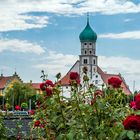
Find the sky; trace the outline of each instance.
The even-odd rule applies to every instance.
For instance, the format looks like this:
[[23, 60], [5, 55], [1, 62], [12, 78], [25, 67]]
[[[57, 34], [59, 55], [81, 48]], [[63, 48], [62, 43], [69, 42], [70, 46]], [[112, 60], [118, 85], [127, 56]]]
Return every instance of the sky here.
[[34, 82], [41, 82], [40, 76], [43, 69], [50, 79], [54, 79], [55, 75], [60, 71], [64, 76], [79, 57], [80, 51], [80, 44], [79, 35], [86, 25], [87, 19], [87, 12], [89, 12], [90, 24], [92, 28], [98, 35], [97, 44], [97, 49], [96, 53], [98, 57], [98, 64], [102, 69], [108, 73], [112, 73], [116, 74], [121, 73], [131, 90], [140, 90], [140, 15], [140, 0], [0, 0], [0, 71], [5, 76], [11, 75], [16, 71], [23, 81], [28, 82], [31, 80]]

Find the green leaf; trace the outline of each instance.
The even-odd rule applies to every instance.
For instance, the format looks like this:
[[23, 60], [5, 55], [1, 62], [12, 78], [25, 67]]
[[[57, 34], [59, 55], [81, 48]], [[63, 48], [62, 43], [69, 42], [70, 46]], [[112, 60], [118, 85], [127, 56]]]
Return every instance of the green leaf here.
[[133, 140], [134, 138], [134, 132], [132, 131], [128, 131], [127, 134], [128, 138]]
[[67, 136], [68, 140], [73, 140], [74, 138], [74, 133], [71, 132], [67, 134]]
[[140, 110], [139, 110], [135, 112], [136, 115], [140, 115]]

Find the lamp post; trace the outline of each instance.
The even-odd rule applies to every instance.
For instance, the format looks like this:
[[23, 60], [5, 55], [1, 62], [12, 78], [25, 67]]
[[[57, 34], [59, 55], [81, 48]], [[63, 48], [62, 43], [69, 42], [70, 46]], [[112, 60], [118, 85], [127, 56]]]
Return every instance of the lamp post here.
[[12, 111], [14, 111], [14, 94], [12, 94]]

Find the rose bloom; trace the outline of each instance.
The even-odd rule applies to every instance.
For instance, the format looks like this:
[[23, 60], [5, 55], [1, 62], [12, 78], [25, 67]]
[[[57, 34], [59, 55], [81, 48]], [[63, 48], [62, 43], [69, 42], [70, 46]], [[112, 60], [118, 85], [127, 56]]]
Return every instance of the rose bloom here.
[[76, 72], [70, 72], [70, 80], [78, 80], [79, 78], [79, 74]]
[[34, 115], [35, 113], [35, 111], [34, 110], [30, 110], [28, 111], [29, 115]]
[[34, 127], [36, 127], [40, 126], [41, 122], [38, 120], [34, 122]]
[[135, 101], [136, 103], [136, 109], [138, 109], [139, 111], [140, 107], [140, 101]]
[[15, 106], [15, 110], [21, 110], [21, 107], [17, 105]]
[[122, 81], [123, 80], [119, 80], [121, 79], [114, 77], [110, 77], [112, 78], [108, 79], [108, 84], [112, 86], [114, 88], [120, 88]]
[[54, 87], [54, 85], [52, 81], [50, 80], [46, 80], [45, 84], [47, 85], [45, 86], [49, 86]]
[[129, 105], [131, 108], [136, 109], [136, 102], [135, 101], [131, 101]]
[[45, 90], [46, 86], [45, 83], [41, 83], [40, 85], [40, 89], [43, 90]]
[[46, 92], [47, 96], [51, 96], [52, 94], [52, 89], [48, 88], [46, 88]]
[[135, 101], [140, 101], [140, 93], [135, 96]]
[[140, 131], [140, 115], [130, 115], [132, 116], [128, 116], [123, 122], [124, 128], [127, 130], [133, 130]]

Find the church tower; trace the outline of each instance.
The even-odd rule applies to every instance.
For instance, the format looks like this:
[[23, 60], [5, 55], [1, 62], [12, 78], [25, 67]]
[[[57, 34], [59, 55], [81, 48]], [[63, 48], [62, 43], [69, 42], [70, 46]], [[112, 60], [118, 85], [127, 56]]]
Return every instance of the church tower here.
[[79, 69], [81, 80], [83, 79], [83, 75], [82, 71], [83, 67], [87, 67], [88, 69], [88, 75], [91, 81], [93, 79], [93, 75], [94, 76], [97, 69], [97, 62], [96, 49], [96, 45], [97, 35], [92, 29], [90, 26], [89, 21], [89, 17], [87, 14], [87, 24], [83, 31], [80, 33], [79, 37], [81, 44], [81, 55], [80, 53], [79, 58], [80, 62]]

